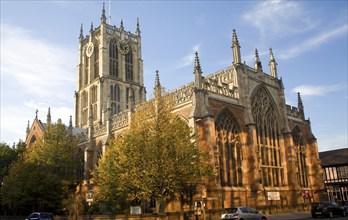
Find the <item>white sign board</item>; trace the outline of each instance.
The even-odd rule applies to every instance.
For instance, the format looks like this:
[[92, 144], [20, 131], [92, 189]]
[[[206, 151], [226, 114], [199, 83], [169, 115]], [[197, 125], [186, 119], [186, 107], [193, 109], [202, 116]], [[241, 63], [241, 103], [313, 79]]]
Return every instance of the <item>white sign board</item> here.
[[280, 193], [278, 192], [267, 192], [268, 201], [269, 200], [280, 200]]

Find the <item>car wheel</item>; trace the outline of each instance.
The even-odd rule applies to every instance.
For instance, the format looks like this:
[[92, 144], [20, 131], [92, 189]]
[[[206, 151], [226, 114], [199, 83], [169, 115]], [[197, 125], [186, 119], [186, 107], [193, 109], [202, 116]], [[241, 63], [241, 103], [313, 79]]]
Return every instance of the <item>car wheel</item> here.
[[344, 209], [342, 215], [344, 218], [346, 215], [346, 213]]
[[267, 220], [267, 218], [266, 217], [262, 217], [261, 220]]
[[329, 213], [329, 218], [333, 218], [333, 212], [331, 210]]
[[314, 214], [312, 214], [312, 218], [316, 218], [318, 217]]

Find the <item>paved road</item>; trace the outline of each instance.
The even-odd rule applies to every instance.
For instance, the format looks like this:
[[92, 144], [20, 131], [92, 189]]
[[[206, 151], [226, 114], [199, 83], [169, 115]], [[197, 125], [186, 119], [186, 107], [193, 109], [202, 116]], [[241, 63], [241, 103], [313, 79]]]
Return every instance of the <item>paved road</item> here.
[[[312, 218], [310, 212], [298, 212], [294, 213], [282, 214], [270, 215], [268, 216], [268, 220], [307, 220], [311, 219], [322, 220], [328, 220], [331, 218], [320, 217], [316, 218]], [[341, 220], [348, 220], [348, 215], [347, 217], [335, 216], [334, 219]]]

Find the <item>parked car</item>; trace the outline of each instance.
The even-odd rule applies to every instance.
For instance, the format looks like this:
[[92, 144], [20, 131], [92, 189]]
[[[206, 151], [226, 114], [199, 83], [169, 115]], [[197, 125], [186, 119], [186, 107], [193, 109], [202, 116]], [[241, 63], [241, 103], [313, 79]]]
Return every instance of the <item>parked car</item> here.
[[335, 215], [346, 216], [346, 213], [343, 207], [334, 202], [329, 201], [325, 201], [327, 202], [314, 203], [311, 210], [311, 214], [313, 218], [316, 218], [318, 216], [326, 216], [331, 218], [335, 216]]
[[54, 220], [53, 214], [48, 212], [34, 212], [30, 214], [25, 220]]
[[258, 212], [255, 208], [244, 206], [240, 206], [242, 207], [229, 208], [224, 210], [223, 214], [221, 216], [221, 220], [247, 220], [251, 219], [256, 220], [267, 220], [267, 216], [263, 214]]
[[348, 205], [345, 205], [341, 207], [345, 210], [347, 216], [348, 214]]

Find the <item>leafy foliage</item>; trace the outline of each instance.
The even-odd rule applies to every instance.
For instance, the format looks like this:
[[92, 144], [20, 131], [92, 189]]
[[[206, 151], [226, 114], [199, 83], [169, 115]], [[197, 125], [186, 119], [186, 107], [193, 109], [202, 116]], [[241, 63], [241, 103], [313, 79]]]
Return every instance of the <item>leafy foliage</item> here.
[[47, 126], [44, 136], [35, 143], [26, 149], [24, 155], [10, 167], [8, 175], [4, 178], [2, 190], [3, 202], [6, 205], [16, 213], [26, 212], [34, 210], [42, 210], [53, 211], [56, 213], [62, 212], [67, 204], [68, 197], [75, 191], [76, 185], [82, 178], [77, 172], [81, 165], [77, 156], [77, 145], [78, 141], [59, 119], [56, 124], [51, 124]]
[[99, 197], [103, 200], [115, 205], [120, 203], [143, 199], [156, 199], [158, 204], [171, 198], [170, 196], [175, 194], [192, 193], [187, 191], [187, 189], [192, 189], [192, 185], [196, 185], [204, 177], [208, 176], [211, 172], [211, 166], [208, 160], [202, 159], [208, 157], [207, 152], [201, 150], [193, 143], [194, 138], [191, 134], [192, 132], [186, 121], [178, 118], [172, 113], [174, 104], [173, 99], [168, 95], [156, 98], [153, 102], [148, 102], [137, 108], [135, 113], [133, 113], [130, 128], [123, 136], [116, 139], [109, 147], [104, 156], [100, 160], [96, 175], [96, 182], [99, 187]]

